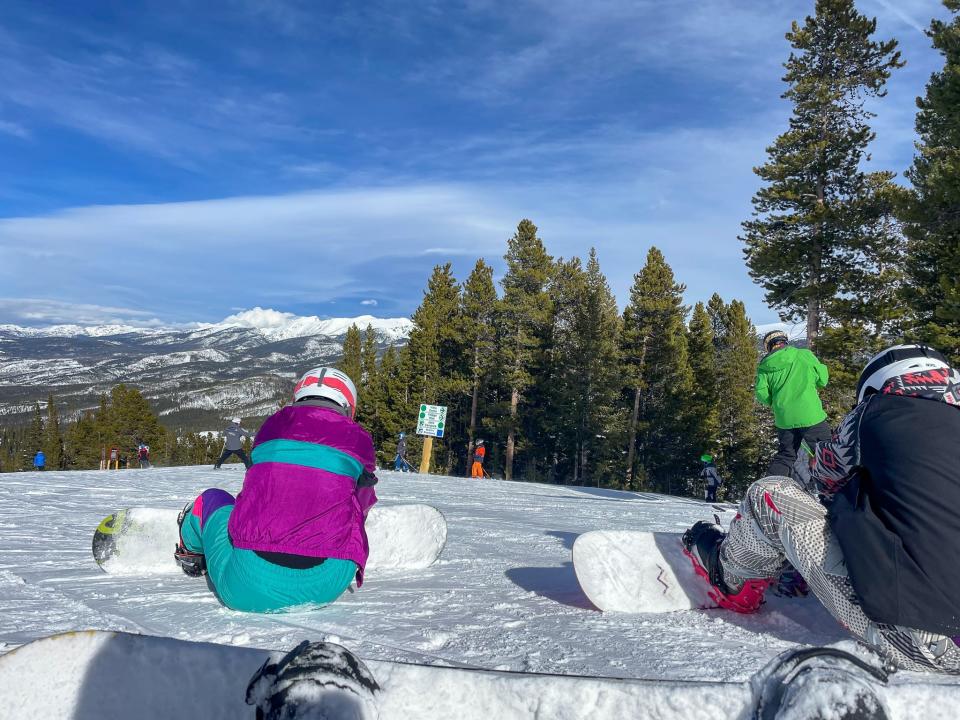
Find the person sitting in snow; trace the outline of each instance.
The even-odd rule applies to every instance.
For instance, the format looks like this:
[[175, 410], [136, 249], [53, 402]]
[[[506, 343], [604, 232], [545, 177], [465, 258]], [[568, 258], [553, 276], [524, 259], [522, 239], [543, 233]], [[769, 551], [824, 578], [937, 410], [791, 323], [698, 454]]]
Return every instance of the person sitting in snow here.
[[237, 455], [244, 464], [246, 469], [250, 469], [251, 463], [243, 448], [243, 439], [247, 437], [252, 437], [254, 435], [241, 427], [241, 418], [237, 417], [232, 419], [231, 425], [224, 431], [224, 446], [221, 455], [215, 464], [214, 469], [220, 469], [222, 464], [226, 460], [232, 455]]
[[766, 589], [788, 560], [803, 576], [814, 594], [843, 626], [894, 664], [905, 669], [960, 674], [960, 575], [949, 562], [960, 534], [960, 475], [955, 446], [960, 434], [960, 375], [938, 351], [921, 345], [898, 345], [874, 356], [861, 373], [857, 389], [857, 406], [846, 416], [832, 438], [799, 455], [792, 478], [773, 476], [760, 479], [749, 488], [727, 533], [713, 523], [698, 522], [683, 535], [683, 543], [697, 573], [712, 585], [711, 595], [720, 607], [742, 612], [758, 610]]
[[207, 489], [184, 507], [179, 516], [180, 540], [175, 557], [187, 575], [207, 575], [220, 600], [231, 609], [259, 612], [279, 610], [306, 603], [328, 604], [340, 596], [355, 578], [360, 587], [369, 550], [364, 524], [368, 510], [377, 502], [374, 446], [371, 437], [354, 419], [358, 396], [353, 382], [343, 371], [321, 366], [306, 373], [294, 387], [293, 402], [268, 418], [257, 433], [252, 452], [253, 464], [246, 474], [237, 498], [220, 489]]

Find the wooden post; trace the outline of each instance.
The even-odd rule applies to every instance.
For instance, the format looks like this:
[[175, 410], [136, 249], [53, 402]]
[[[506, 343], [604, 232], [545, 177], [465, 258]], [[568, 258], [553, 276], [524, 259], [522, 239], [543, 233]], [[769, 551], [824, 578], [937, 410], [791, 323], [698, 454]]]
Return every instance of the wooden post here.
[[432, 452], [433, 438], [432, 436], [426, 436], [423, 442], [422, 457], [420, 467], [420, 474], [429, 474], [430, 460]]

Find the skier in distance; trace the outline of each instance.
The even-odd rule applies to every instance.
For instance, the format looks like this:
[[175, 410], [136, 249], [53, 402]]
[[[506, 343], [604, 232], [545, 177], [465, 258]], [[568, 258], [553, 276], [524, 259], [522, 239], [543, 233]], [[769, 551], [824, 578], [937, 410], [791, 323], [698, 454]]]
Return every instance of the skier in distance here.
[[699, 476], [705, 483], [705, 502], [711, 503], [716, 501], [716, 495], [719, 488], [723, 483], [716, 468], [711, 455], [707, 454], [703, 454], [700, 459], [704, 464]]
[[268, 418], [257, 433], [252, 453], [253, 465], [245, 475], [242, 490], [236, 498], [221, 489], [207, 489], [184, 507], [179, 516], [180, 542], [174, 555], [187, 575], [206, 574], [220, 600], [231, 609], [256, 612], [275, 611], [306, 603], [330, 604], [344, 592], [355, 577], [360, 587], [369, 548], [364, 526], [367, 514], [376, 501], [376, 460], [372, 438], [354, 419], [357, 403], [356, 386], [343, 371], [321, 366], [307, 372], [294, 387], [293, 402]]
[[253, 437], [253, 434], [241, 427], [241, 418], [237, 417], [232, 419], [231, 425], [225, 430], [224, 435], [225, 440], [223, 450], [214, 467], [216, 469], [220, 469], [222, 464], [226, 460], [232, 455], [237, 455], [249, 471], [251, 463], [244, 450], [242, 445], [244, 437]]
[[814, 594], [845, 628], [892, 663], [904, 669], [960, 674], [960, 576], [948, 561], [960, 535], [960, 474], [956, 459], [956, 442], [960, 435], [960, 375], [939, 351], [920, 345], [899, 345], [879, 353], [869, 361], [859, 377], [856, 407], [845, 417], [830, 441], [822, 442], [796, 460], [794, 477], [765, 477], [748, 489], [727, 534], [714, 523], [698, 522], [683, 535], [683, 543], [697, 573], [712, 585], [711, 595], [719, 606], [743, 613], [758, 610], [766, 590], [787, 560], [802, 574]]

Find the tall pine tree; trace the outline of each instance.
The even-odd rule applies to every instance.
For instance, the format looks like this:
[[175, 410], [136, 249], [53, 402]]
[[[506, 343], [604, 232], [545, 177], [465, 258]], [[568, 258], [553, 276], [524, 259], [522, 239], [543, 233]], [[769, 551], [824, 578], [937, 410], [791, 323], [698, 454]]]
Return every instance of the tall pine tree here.
[[794, 104], [789, 129], [768, 148], [769, 160], [755, 171], [766, 184], [753, 198], [754, 219], [743, 222], [745, 253], [751, 277], [765, 288], [767, 303], [779, 309], [784, 320], [806, 319], [808, 344], [815, 345], [825, 320], [835, 317], [833, 303], [850, 293], [859, 293], [875, 269], [874, 251], [891, 238], [885, 210], [890, 203], [892, 172], [866, 173], [860, 168], [869, 157], [866, 149], [875, 136], [867, 123], [873, 114], [864, 107], [868, 100], [885, 94], [884, 85], [893, 69], [903, 66], [894, 40], [876, 42], [871, 39], [877, 24], [858, 13], [852, 0], [817, 0], [815, 15], [793, 25], [787, 36], [794, 50], [785, 65], [788, 88], [783, 97]]
[[57, 470], [64, 468], [63, 445], [63, 437], [60, 424], [59, 414], [52, 394], [49, 393], [47, 403], [47, 418], [45, 430], [43, 447], [46, 459], [46, 467]]
[[909, 244], [907, 267], [910, 281], [904, 288], [907, 301], [913, 314], [911, 334], [948, 354], [955, 363], [960, 363], [960, 14], [960, 0], [943, 0], [953, 15], [949, 22], [934, 19], [928, 31], [934, 47], [944, 56], [944, 68], [930, 77], [924, 97], [918, 99], [916, 129], [920, 138], [915, 159], [907, 175], [914, 186], [902, 213]]
[[627, 469], [630, 487], [652, 486], [670, 492], [681, 487], [695, 464], [694, 434], [689, 431], [693, 420], [690, 408], [690, 397], [695, 389], [689, 360], [685, 321], [686, 309], [683, 303], [684, 286], [676, 282], [672, 270], [659, 250], [651, 247], [645, 265], [635, 276], [629, 303], [624, 312], [622, 351], [626, 379], [633, 394], [633, 405], [628, 434]]
[[493, 268], [480, 258], [463, 286], [461, 297], [461, 332], [468, 355], [470, 386], [470, 407], [467, 434], [468, 440], [466, 454], [468, 460], [472, 455], [477, 434], [478, 415], [482, 387], [487, 380], [492, 367], [496, 359], [495, 348], [496, 333], [494, 319], [497, 297], [493, 279]]
[[504, 381], [509, 393], [509, 417], [506, 436], [505, 463], [505, 479], [512, 480], [514, 460], [517, 447], [519, 417], [523, 408], [525, 391], [533, 384], [537, 367], [543, 363], [543, 339], [549, 328], [551, 314], [550, 299], [547, 290], [554, 264], [537, 232], [537, 227], [527, 218], [518, 223], [517, 232], [508, 240], [508, 249], [505, 256], [507, 271], [501, 282], [504, 294], [498, 305], [498, 349]]

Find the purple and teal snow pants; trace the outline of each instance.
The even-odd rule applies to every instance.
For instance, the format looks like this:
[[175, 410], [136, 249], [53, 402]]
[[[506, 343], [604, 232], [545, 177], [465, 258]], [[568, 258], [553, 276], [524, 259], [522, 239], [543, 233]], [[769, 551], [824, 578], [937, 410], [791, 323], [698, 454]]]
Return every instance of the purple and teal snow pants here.
[[196, 498], [191, 512], [184, 518], [181, 534], [186, 550], [205, 555], [208, 577], [219, 599], [230, 609], [252, 612], [278, 611], [306, 604], [327, 604], [333, 602], [347, 589], [357, 572], [357, 566], [353, 561], [327, 557], [320, 565], [304, 569], [288, 567], [268, 561], [254, 551], [234, 547], [228, 533], [228, 522], [234, 506], [235, 498], [223, 489], [207, 489]]

